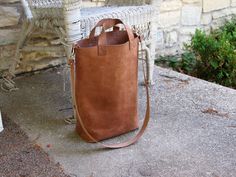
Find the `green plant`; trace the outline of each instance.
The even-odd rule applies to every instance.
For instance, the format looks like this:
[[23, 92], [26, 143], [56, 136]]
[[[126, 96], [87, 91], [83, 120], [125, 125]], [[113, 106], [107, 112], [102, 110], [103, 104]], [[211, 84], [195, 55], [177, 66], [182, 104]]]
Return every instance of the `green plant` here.
[[195, 69], [196, 65], [196, 58], [194, 54], [195, 53], [189, 52], [191, 51], [187, 51], [181, 55], [182, 60], [180, 62], [179, 70], [182, 70], [182, 72], [190, 75], [195, 75], [195, 72], [194, 74], [196, 67]]
[[181, 56], [181, 61], [176, 57], [168, 57], [160, 60], [161, 62], [174, 69], [181, 72], [198, 77], [203, 79], [221, 84], [230, 87], [236, 88], [236, 18], [234, 18], [230, 21], [227, 21], [223, 26], [218, 29], [213, 31], [209, 34], [207, 34], [203, 31], [197, 29], [195, 33], [192, 37], [190, 44], [185, 44], [185, 52]]
[[218, 83], [227, 86], [236, 87], [236, 47], [234, 44], [234, 38], [235, 32], [229, 32], [223, 28], [217, 32], [213, 32], [209, 35], [206, 35], [204, 31], [196, 30], [195, 34], [192, 38], [191, 43], [187, 48], [189, 51], [194, 53], [196, 57], [196, 63], [195, 70], [197, 77]]
[[161, 65], [165, 67], [170, 67], [176, 69], [174, 70], [179, 70], [176, 68], [180, 67], [178, 66], [179, 64], [179, 60], [177, 56], [164, 56], [166, 57], [161, 56], [158, 60], [155, 61], [156, 64]]
[[179, 56], [166, 56], [164, 57], [162, 56], [157, 60], [154, 62], [158, 65], [160, 65], [166, 67], [170, 67], [180, 72], [188, 74], [191, 74], [195, 65], [196, 61], [195, 56], [192, 52], [186, 52]]
[[232, 45], [236, 46], [236, 17], [234, 17], [231, 21], [227, 21], [224, 26], [223, 26], [218, 30], [218, 34], [223, 33], [221, 32], [228, 34], [228, 38], [229, 40]]

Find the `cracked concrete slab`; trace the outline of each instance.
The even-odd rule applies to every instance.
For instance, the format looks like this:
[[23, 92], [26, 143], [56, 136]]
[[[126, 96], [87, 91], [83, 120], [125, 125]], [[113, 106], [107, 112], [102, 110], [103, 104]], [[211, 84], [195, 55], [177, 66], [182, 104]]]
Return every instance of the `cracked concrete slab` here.
[[[178, 177], [236, 177], [236, 90], [231, 89], [191, 77], [166, 69], [156, 67], [154, 73], [155, 85], [151, 87], [151, 120], [148, 129], [140, 141], [136, 144], [127, 148], [115, 150], [101, 150], [98, 145], [85, 143], [79, 137], [74, 130], [75, 126], [65, 124], [63, 119], [72, 115], [70, 91], [68, 77], [68, 73], [66, 79], [66, 92], [63, 91], [63, 72], [61, 68], [45, 71], [39, 74], [18, 78], [16, 81], [20, 89], [18, 92], [6, 93], [0, 92], [0, 109], [19, 125], [27, 134], [32, 139], [38, 137], [37, 142], [54, 160], [62, 165], [66, 173], [72, 176], [85, 177], [139, 177], [143, 176], [162, 177], [170, 177], [174, 176]], [[139, 88], [139, 104], [140, 118], [142, 119], [145, 109], [145, 94], [144, 89], [141, 85]], [[121, 137], [110, 140], [107, 142], [116, 142], [131, 137], [134, 133], [130, 133]]]

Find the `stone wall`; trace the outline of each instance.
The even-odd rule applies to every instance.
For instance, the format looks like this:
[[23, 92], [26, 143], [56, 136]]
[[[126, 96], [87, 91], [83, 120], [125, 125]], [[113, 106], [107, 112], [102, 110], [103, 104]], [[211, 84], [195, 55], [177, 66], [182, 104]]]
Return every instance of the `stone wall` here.
[[[9, 65], [13, 62], [15, 58], [15, 54], [16, 42], [19, 38], [20, 34], [20, 29], [22, 24], [23, 12], [20, 2], [20, 0], [1, 0], [0, 3], [0, 76], [1, 72], [9, 68]], [[64, 57], [64, 51], [60, 52], [21, 52], [21, 58], [22, 64], [17, 67], [17, 72], [27, 72], [40, 69], [54, 65], [60, 64], [65, 61], [63, 55]], [[55, 36], [51, 34], [47, 34], [41, 31], [34, 31], [36, 32], [32, 35], [32, 39], [28, 43], [28, 45], [49, 46], [54, 46], [58, 45], [57, 40]]]
[[188, 42], [191, 38], [191, 34], [193, 34], [197, 28], [203, 29], [207, 32], [220, 26], [227, 19], [231, 18], [236, 12], [236, 0], [164, 0], [160, 0], [156, 5], [158, 12], [156, 19], [156, 25], [157, 50], [156, 48], [157, 55], [174, 55], [182, 52], [184, 42]]
[[0, 71], [8, 68], [9, 63], [12, 58], [11, 58], [14, 53], [14, 48], [15, 48], [14, 44], [18, 35], [19, 31], [19, 27], [20, 15], [22, 11], [19, 7], [19, 5], [18, 0], [2, 0], [0, 3]]
[[[156, 8], [155, 21], [155, 31], [154, 38], [156, 42], [156, 51], [157, 55], [173, 55], [182, 52], [183, 42], [189, 41], [196, 28], [200, 28], [209, 31], [216, 28], [224, 22], [224, 20], [230, 18], [232, 14], [236, 14], [236, 0], [152, 0]], [[20, 27], [22, 23], [23, 11], [20, 4], [20, 0], [1, 0], [0, 3], [0, 75], [3, 70], [6, 70], [14, 59], [15, 44], [20, 34]], [[62, 52], [40, 52], [42, 53], [34, 52], [25, 52], [21, 54], [22, 64], [17, 69], [18, 72], [22, 72], [35, 70], [63, 63], [66, 59], [63, 59], [64, 53]], [[50, 34], [46, 34], [41, 31], [36, 31], [33, 36], [33, 38], [29, 45], [35, 44], [37, 45], [46, 46], [59, 45], [56, 37]], [[92, 6], [97, 4], [87, 0], [84, 4], [86, 6]]]

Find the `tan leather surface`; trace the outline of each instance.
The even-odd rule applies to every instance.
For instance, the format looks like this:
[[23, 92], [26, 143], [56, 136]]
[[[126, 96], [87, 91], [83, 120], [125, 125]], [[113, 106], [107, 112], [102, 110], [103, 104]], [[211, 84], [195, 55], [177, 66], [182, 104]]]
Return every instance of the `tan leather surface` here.
[[74, 98], [75, 98], [75, 64], [73, 59], [70, 59], [68, 64], [70, 65], [71, 69], [71, 78], [72, 92], [73, 96], [74, 109], [77, 115], [78, 122], [86, 135], [94, 142], [95, 142], [106, 148], [113, 149], [121, 148], [129, 146], [137, 142], [139, 138], [143, 135], [148, 125], [148, 123], [150, 119], [150, 101], [149, 90], [147, 80], [144, 71], [144, 62], [142, 62], [143, 70], [144, 81], [146, 81], [144, 87], [145, 85], [146, 91], [146, 96], [147, 100], [146, 105], [146, 111], [142, 127], [141, 128], [137, 134], [132, 138], [121, 143], [112, 144], [108, 144], [101, 142], [100, 142], [97, 140], [90, 134], [85, 126], [78, 110], [77, 102]]
[[[129, 30], [123, 31], [118, 31], [102, 33], [99, 37], [90, 36], [90, 38], [79, 41], [75, 47], [76, 60], [75, 61], [75, 72], [74, 69], [74, 63], [71, 63], [72, 69], [72, 83], [74, 79], [74, 90], [77, 113], [77, 120], [78, 118], [76, 129], [80, 136], [87, 142], [95, 142], [116, 136], [133, 130], [138, 128], [137, 102], [138, 103], [137, 97], [138, 81], [137, 75], [138, 69], [138, 48], [139, 38], [131, 32], [131, 30], [126, 27]], [[102, 25], [110, 28], [114, 25], [121, 23], [121, 21], [108, 19], [108, 21], [104, 20]], [[141, 127], [143, 132], [146, 127], [149, 119], [149, 99], [148, 102], [148, 111], [146, 112], [145, 127]], [[99, 22], [97, 26], [102, 26]], [[114, 148], [119, 148], [118, 146], [114, 146]], [[147, 97], [148, 95], [148, 88], [147, 90]]]

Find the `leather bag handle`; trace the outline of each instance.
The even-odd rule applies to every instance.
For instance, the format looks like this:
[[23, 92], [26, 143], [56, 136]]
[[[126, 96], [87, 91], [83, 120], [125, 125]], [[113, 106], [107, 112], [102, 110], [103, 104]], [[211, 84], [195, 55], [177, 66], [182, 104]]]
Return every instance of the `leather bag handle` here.
[[141, 128], [134, 138], [131, 139], [122, 143], [114, 144], [108, 144], [102, 143], [96, 140], [87, 130], [81, 118], [79, 113], [78, 106], [77, 102], [75, 98], [75, 63], [73, 59], [69, 60], [69, 62], [71, 69], [71, 84], [72, 88], [73, 100], [78, 120], [83, 130], [90, 139], [99, 144], [103, 147], [105, 148], [112, 149], [116, 149], [126, 147], [131, 145], [137, 142], [141, 137], [144, 133], [150, 119], [150, 100], [148, 84], [146, 78], [144, 71], [144, 64], [142, 65], [143, 69], [143, 74], [145, 83], [146, 93], [146, 100], [147, 98], [146, 105], [146, 111], [145, 116], [142, 127]]
[[[104, 55], [106, 54], [106, 50], [105, 50], [104, 46], [106, 42], [106, 35], [105, 30], [106, 30], [112, 27], [118, 27], [115, 25], [121, 24], [123, 25], [127, 33], [129, 41], [129, 47], [131, 48], [133, 40], [134, 40], [134, 35], [131, 29], [127, 26], [119, 19], [115, 19], [107, 18], [108, 19], [104, 19], [98, 22], [92, 30], [89, 36], [89, 39], [93, 39], [95, 35], [95, 31], [97, 27], [102, 27], [102, 33], [99, 35], [98, 40], [98, 54], [99, 56]], [[117, 30], [117, 28], [114, 29]]]
[[101, 32], [106, 32], [104, 31], [119, 24], [123, 24], [125, 27], [126, 28], [125, 24], [119, 19], [115, 19], [107, 18], [105, 19], [103, 19], [99, 21], [91, 31], [89, 37], [90, 38], [94, 38], [96, 29], [98, 27], [102, 27], [102, 29], [103, 31]]

